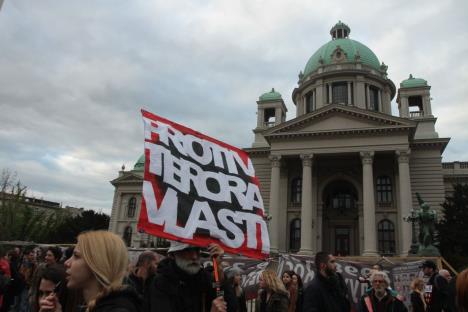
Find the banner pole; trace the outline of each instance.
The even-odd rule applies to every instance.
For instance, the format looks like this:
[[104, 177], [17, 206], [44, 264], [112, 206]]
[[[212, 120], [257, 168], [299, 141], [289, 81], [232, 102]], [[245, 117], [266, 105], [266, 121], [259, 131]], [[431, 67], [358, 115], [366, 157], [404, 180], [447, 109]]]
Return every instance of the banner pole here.
[[217, 297], [224, 296], [224, 292], [222, 291], [220, 287], [220, 283], [218, 269], [218, 263], [216, 257], [212, 257], [213, 266], [214, 272], [214, 277], [215, 281], [214, 285], [216, 289], [216, 295]]

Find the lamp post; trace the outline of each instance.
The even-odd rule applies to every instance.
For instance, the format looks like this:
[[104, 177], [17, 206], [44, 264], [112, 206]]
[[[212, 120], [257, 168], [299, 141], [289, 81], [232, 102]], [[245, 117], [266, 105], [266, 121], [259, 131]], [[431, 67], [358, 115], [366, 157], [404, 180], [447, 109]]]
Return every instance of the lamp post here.
[[418, 251], [419, 247], [418, 240], [417, 242], [416, 235], [416, 224], [417, 218], [416, 213], [414, 209], [411, 209], [410, 211], [410, 215], [403, 217], [403, 220], [406, 222], [411, 222], [412, 226], [412, 241], [411, 246], [409, 252], [409, 254], [416, 255]]

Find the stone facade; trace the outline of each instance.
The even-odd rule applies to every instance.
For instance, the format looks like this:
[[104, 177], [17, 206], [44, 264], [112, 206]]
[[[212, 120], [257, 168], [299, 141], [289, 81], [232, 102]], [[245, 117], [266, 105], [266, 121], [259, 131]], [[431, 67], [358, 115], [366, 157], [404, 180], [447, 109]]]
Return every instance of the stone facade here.
[[[365, 46], [348, 38], [349, 28], [343, 30], [341, 23], [332, 28], [332, 40], [317, 51], [307, 63], [305, 74], [300, 72], [298, 86], [293, 90], [292, 98], [296, 108], [296, 117], [286, 121], [286, 107], [280, 94], [273, 90], [262, 95], [257, 102], [257, 126], [254, 130], [254, 141], [251, 148], [245, 148], [252, 160], [259, 180], [265, 208], [270, 218], [269, 225], [272, 251], [312, 254], [320, 250], [326, 250], [339, 255], [407, 255], [411, 245], [411, 225], [401, 220], [417, 207], [416, 191], [435, 209], [439, 209], [447, 193], [451, 192], [451, 182], [468, 182], [468, 164], [463, 162], [441, 163], [442, 154], [450, 138], [440, 138], [435, 130], [436, 119], [431, 113], [430, 88], [425, 80], [411, 77], [401, 83], [399, 90], [387, 76], [387, 65], [379, 65], [376, 55]], [[116, 187], [109, 229], [126, 237], [130, 245], [137, 247], [153, 242], [153, 238], [135, 232], [141, 197], [142, 166], [140, 159], [133, 170], [120, 172], [120, 176], [111, 182]], [[396, 96], [400, 116], [391, 116], [391, 101]], [[136, 203], [136, 209], [129, 203], [132, 197]], [[355, 51], [356, 47], [362, 47], [362, 51]]]

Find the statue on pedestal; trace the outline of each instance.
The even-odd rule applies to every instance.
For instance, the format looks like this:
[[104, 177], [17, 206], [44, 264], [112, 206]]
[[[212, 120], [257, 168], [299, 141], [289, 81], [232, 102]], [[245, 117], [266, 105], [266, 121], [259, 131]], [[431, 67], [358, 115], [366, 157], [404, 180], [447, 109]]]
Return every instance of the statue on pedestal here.
[[440, 256], [440, 252], [434, 245], [434, 239], [435, 225], [437, 221], [437, 214], [435, 210], [431, 210], [429, 205], [423, 201], [419, 193], [416, 193], [417, 197], [420, 207], [416, 214], [416, 219], [419, 225], [419, 247], [417, 255], [420, 256]]

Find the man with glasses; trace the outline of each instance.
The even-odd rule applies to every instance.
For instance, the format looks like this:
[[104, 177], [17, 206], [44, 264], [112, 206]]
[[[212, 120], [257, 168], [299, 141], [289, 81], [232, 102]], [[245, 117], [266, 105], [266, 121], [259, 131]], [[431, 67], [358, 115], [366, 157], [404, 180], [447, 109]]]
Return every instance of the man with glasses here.
[[359, 312], [404, 312], [408, 311], [403, 302], [398, 299], [388, 288], [390, 284], [390, 280], [388, 276], [385, 272], [381, 271], [374, 271], [370, 278], [371, 287], [361, 298], [359, 304]]

